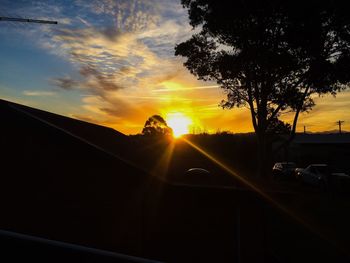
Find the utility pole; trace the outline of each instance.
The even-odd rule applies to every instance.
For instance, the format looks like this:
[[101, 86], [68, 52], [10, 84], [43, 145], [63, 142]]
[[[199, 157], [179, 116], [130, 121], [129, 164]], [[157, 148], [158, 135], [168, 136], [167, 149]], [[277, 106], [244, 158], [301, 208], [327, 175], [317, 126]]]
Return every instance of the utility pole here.
[[341, 134], [342, 133], [341, 128], [342, 123], [343, 123], [345, 122], [340, 120], [336, 122], [338, 124], [339, 128], [339, 133]]
[[304, 134], [306, 134], [306, 126], [304, 124], [303, 128], [304, 126]]
[[35, 19], [21, 18], [5, 17], [0, 17], [0, 21], [17, 22], [35, 23], [50, 24], [58, 24], [58, 22], [57, 21], [41, 20]]

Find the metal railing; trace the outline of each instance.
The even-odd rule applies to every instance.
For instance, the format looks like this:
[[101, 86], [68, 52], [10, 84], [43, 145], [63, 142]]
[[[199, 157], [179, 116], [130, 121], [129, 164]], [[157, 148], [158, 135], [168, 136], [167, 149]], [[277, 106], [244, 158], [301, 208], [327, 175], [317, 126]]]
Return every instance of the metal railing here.
[[104, 250], [53, 240], [18, 233], [4, 230], [0, 230], [0, 262], [16, 262], [23, 259], [27, 262], [87, 262], [85, 263], [94, 262], [108, 262], [143, 263], [159, 263], [159, 261], [151, 260]]

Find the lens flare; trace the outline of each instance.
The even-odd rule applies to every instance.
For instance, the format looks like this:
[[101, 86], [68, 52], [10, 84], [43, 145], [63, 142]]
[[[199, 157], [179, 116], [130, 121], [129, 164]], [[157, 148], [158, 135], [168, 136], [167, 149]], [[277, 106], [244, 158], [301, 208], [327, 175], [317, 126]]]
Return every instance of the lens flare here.
[[331, 243], [332, 245], [337, 246], [336, 242], [329, 238], [325, 234], [314, 227], [310, 222], [305, 220], [305, 219], [289, 208], [281, 203], [262, 189], [261, 187], [247, 179], [241, 176], [233, 169], [226, 164], [221, 161], [212, 154], [211, 154], [201, 147], [188, 139], [182, 137], [183, 142], [184, 141], [193, 148], [210, 160], [230, 174], [232, 176], [237, 179], [249, 188], [260, 195], [264, 199], [274, 206], [288, 215], [296, 221], [321, 238]]

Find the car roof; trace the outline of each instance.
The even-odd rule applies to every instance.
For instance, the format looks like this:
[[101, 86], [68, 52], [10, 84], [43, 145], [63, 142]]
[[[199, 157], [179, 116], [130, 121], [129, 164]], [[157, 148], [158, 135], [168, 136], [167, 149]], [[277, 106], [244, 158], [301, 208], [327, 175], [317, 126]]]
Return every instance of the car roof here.
[[191, 168], [186, 171], [186, 173], [198, 172], [200, 173], [209, 174], [211, 173], [207, 170], [203, 168], [195, 167], [196, 168]]

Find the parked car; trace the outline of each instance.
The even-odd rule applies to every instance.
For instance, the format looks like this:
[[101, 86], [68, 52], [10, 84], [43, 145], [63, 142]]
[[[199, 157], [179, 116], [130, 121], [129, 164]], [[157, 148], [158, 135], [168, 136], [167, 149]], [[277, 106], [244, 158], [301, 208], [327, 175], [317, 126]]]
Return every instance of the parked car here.
[[333, 184], [332, 185], [334, 189], [333, 190], [338, 193], [350, 193], [350, 178], [349, 174], [342, 172], [336, 172], [331, 174], [332, 180], [333, 180]]
[[272, 173], [274, 179], [290, 178], [294, 178], [295, 168], [296, 170], [296, 164], [293, 162], [278, 162], [273, 166]]
[[210, 176], [210, 172], [208, 170], [201, 168], [191, 168], [189, 169], [184, 173], [188, 176]]
[[295, 168], [295, 173], [294, 171], [295, 177], [297, 180], [301, 180], [301, 175], [302, 171], [306, 168]]
[[312, 164], [310, 165], [304, 169], [300, 170], [297, 171], [297, 178], [298, 178], [304, 183], [316, 186], [323, 188], [325, 188], [328, 186], [331, 173], [328, 165], [326, 164]]
[[201, 168], [189, 168], [184, 174], [184, 179], [186, 183], [199, 185], [203, 184], [207, 185], [208, 184], [212, 184], [215, 180], [215, 176], [209, 171], [205, 169]]

